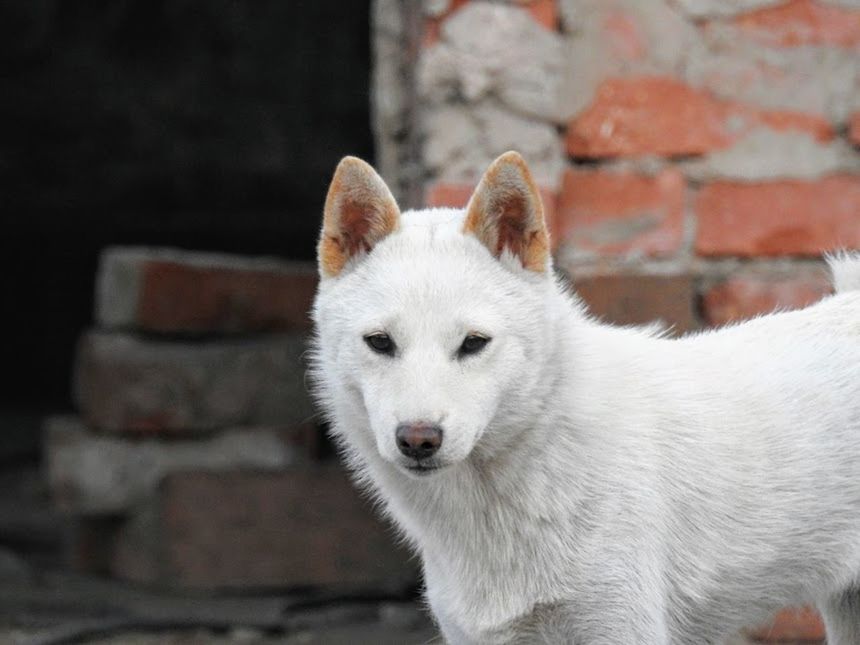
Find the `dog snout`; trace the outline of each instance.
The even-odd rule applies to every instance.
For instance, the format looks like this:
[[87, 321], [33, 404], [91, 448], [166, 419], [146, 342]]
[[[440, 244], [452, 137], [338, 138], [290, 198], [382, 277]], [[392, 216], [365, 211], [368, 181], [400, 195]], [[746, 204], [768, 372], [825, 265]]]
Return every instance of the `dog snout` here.
[[431, 457], [438, 451], [442, 444], [443, 432], [442, 428], [434, 424], [423, 422], [414, 422], [412, 423], [403, 423], [397, 426], [395, 437], [398, 448], [402, 454], [412, 459], [421, 460]]

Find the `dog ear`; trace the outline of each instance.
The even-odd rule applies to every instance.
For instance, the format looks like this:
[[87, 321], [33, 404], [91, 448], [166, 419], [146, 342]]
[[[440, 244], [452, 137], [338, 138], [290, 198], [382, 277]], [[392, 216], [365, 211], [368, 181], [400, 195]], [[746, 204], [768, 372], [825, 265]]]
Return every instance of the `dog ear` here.
[[545, 222], [541, 198], [527, 165], [519, 153], [510, 151], [497, 158], [488, 168], [468, 203], [463, 232], [476, 236], [495, 257], [501, 257], [505, 249], [518, 258], [524, 268], [536, 272], [544, 272], [549, 268], [549, 238]]
[[383, 238], [398, 228], [400, 215], [399, 209], [390, 191], [383, 180], [370, 165], [358, 158], [347, 156], [337, 166], [328, 191], [324, 209], [323, 226], [318, 246], [318, 260], [320, 273], [324, 277], [334, 277], [340, 274], [350, 259], [368, 252]]

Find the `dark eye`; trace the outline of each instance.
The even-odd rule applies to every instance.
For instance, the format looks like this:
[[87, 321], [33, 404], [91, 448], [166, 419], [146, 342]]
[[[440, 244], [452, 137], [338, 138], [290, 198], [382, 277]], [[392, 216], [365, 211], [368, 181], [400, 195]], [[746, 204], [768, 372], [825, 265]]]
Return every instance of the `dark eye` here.
[[393, 355], [395, 349], [395, 345], [392, 339], [386, 333], [374, 333], [364, 337], [366, 344], [374, 351], [381, 354], [389, 355]]
[[459, 357], [476, 354], [481, 351], [490, 341], [488, 337], [476, 334], [470, 334], [466, 336], [458, 350], [458, 355]]

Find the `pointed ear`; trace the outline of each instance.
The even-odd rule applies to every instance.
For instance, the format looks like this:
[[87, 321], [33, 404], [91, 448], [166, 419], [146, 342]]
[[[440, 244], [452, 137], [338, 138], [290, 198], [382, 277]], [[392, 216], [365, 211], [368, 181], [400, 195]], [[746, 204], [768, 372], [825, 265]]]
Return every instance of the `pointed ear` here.
[[544, 218], [543, 207], [539, 192], [523, 159], [518, 153], [511, 151], [502, 155], [493, 162], [485, 173], [469, 202], [463, 232], [476, 236], [495, 257], [500, 257], [505, 249], [518, 258], [525, 269], [541, 273], [548, 269], [550, 254], [549, 238]]
[[318, 260], [320, 273], [324, 277], [334, 277], [340, 274], [346, 264], [351, 258], [368, 252], [383, 238], [398, 228], [400, 215], [399, 209], [390, 191], [382, 179], [369, 164], [357, 158], [348, 156], [341, 160], [336, 169], [325, 201], [323, 227], [318, 246]]

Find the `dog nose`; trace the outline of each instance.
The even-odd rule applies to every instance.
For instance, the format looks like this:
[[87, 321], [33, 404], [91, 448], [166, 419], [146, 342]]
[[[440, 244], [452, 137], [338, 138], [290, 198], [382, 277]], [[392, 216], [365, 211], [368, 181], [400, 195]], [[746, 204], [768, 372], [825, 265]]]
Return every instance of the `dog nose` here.
[[403, 423], [397, 426], [395, 437], [398, 448], [403, 455], [418, 460], [428, 458], [435, 454], [441, 446], [443, 434], [442, 428], [433, 424], [421, 422], [414, 423]]

